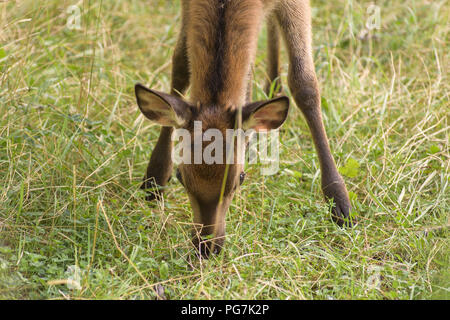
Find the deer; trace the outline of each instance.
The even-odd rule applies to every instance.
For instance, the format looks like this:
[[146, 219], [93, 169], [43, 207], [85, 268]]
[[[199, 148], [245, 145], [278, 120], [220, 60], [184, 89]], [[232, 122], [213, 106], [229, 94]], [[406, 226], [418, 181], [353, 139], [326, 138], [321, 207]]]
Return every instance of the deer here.
[[[172, 59], [171, 90], [167, 93], [150, 89], [139, 83], [135, 84], [135, 93], [139, 109], [145, 117], [161, 126], [159, 137], [151, 155], [141, 188], [147, 190], [146, 200], [156, 200], [170, 180], [174, 164], [171, 158], [173, 147], [172, 135], [175, 129], [183, 128], [193, 132], [193, 121], [201, 121], [203, 130], [214, 128], [224, 133], [226, 129], [234, 128], [238, 120], [242, 128], [267, 131], [276, 130], [285, 122], [289, 109], [289, 98], [278, 94], [272, 99], [252, 102], [252, 73], [256, 52], [258, 35], [263, 23], [267, 21], [268, 55], [266, 92], [271, 84], [280, 81], [280, 45], [282, 38], [288, 53], [289, 64], [287, 80], [291, 95], [307, 122], [319, 160], [321, 173], [321, 188], [324, 197], [331, 205], [331, 217], [340, 226], [351, 225], [349, 217], [351, 206], [344, 181], [337, 169], [330, 147], [322, 118], [320, 91], [313, 61], [312, 42], [311, 9], [309, 0], [181, 0], [181, 27]], [[187, 193], [193, 213], [192, 242], [202, 256], [207, 257], [212, 253], [219, 253], [224, 246], [226, 214], [235, 194], [245, 177], [242, 164], [179, 164], [175, 174]], [[189, 99], [184, 96], [190, 86]]]

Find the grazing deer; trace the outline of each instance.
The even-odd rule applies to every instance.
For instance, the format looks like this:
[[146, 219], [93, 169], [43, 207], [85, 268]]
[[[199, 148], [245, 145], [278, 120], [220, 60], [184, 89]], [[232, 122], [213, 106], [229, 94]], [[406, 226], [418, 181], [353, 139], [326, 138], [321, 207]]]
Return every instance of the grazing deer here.
[[[159, 138], [151, 157], [142, 188], [149, 189], [154, 182], [158, 187], [166, 185], [171, 176], [173, 166], [171, 155], [173, 146], [171, 138], [174, 128], [184, 128], [192, 132], [194, 121], [201, 121], [203, 130], [214, 127], [224, 133], [226, 129], [234, 128], [238, 114], [243, 129], [272, 130], [279, 128], [287, 117], [289, 105], [288, 97], [280, 97], [266, 101], [251, 102], [251, 72], [256, 50], [258, 33], [265, 16], [268, 21], [268, 83], [279, 80], [279, 32], [281, 32], [288, 51], [289, 61], [288, 83], [292, 96], [307, 120], [318, 155], [321, 169], [322, 189], [325, 199], [333, 201], [332, 217], [340, 226], [348, 219], [350, 208], [349, 196], [343, 180], [337, 170], [328, 142], [321, 115], [320, 96], [312, 57], [310, 0], [182, 0], [182, 27], [173, 57], [171, 94], [151, 90], [139, 84], [135, 88], [137, 102], [141, 111], [146, 117], [162, 126]], [[211, 251], [218, 252], [223, 245], [225, 233], [225, 216], [236, 190], [244, 179], [243, 166], [239, 164], [179, 164], [177, 171], [177, 177], [186, 189], [194, 214], [194, 243], [206, 257]], [[182, 97], [190, 84], [191, 90], [189, 102]], [[147, 201], [156, 198], [156, 192], [148, 192]], [[213, 235], [213, 240], [202, 241], [203, 236]]]

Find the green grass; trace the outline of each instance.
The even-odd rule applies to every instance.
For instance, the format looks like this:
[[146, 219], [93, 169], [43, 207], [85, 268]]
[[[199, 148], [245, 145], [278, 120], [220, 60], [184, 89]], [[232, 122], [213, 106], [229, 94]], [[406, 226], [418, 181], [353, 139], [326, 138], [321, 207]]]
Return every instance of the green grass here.
[[[154, 299], [156, 286], [169, 299], [412, 299], [449, 298], [449, 210], [449, 78], [448, 4], [445, 0], [377, 1], [381, 9], [381, 28], [364, 33], [370, 1], [313, 1], [314, 51], [317, 72], [321, 86], [324, 119], [336, 161], [346, 181], [359, 224], [354, 229], [341, 229], [333, 223], [321, 193], [318, 161], [306, 123], [295, 107], [279, 135], [283, 142], [279, 174], [268, 177], [260, 176], [258, 165], [247, 168], [247, 179], [228, 212], [226, 249], [220, 255], [199, 262], [190, 245], [191, 212], [187, 196], [175, 178], [170, 183], [163, 203], [147, 204], [139, 187], [159, 129], [139, 114], [132, 87], [139, 81], [155, 89], [169, 91], [171, 60], [180, 22], [179, 1], [80, 1], [81, 30], [67, 29], [67, 8], [76, 1], [25, 1], [0, 2], [0, 299]], [[254, 99], [264, 98], [265, 58], [265, 33], [263, 29], [255, 66]], [[81, 289], [71, 289], [64, 284], [70, 265], [81, 269]], [[286, 86], [287, 59], [283, 53], [283, 82]]]

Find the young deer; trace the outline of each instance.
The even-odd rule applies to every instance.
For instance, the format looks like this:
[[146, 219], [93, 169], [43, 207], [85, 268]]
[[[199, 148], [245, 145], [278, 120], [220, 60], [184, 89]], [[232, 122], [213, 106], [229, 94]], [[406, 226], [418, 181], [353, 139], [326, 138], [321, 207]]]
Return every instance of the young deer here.
[[[193, 121], [202, 121], [202, 130], [216, 128], [224, 134], [226, 129], [235, 128], [237, 114], [242, 115], [241, 121], [243, 129], [270, 130], [279, 128], [287, 117], [289, 102], [286, 97], [280, 97], [267, 101], [251, 102], [251, 70], [256, 50], [258, 33], [265, 15], [268, 19], [269, 84], [279, 78], [279, 30], [283, 36], [289, 56], [288, 84], [293, 98], [307, 120], [319, 158], [322, 177], [322, 188], [325, 199], [333, 201], [332, 215], [335, 221], [341, 226], [349, 215], [350, 203], [344, 182], [338, 172], [330, 149], [322, 120], [319, 91], [312, 57], [311, 30], [311, 18], [309, 0], [182, 0], [182, 27], [173, 57], [172, 86], [170, 94], [162, 93], [137, 84], [135, 90], [139, 108], [146, 117], [162, 126], [159, 138], [151, 157], [142, 188], [149, 189], [155, 182], [157, 186], [165, 186], [170, 178], [173, 166], [171, 157], [172, 147], [171, 136], [175, 128], [184, 128], [193, 132]], [[236, 189], [242, 183], [244, 176], [241, 164], [181, 164], [176, 175], [187, 191], [194, 214], [194, 243], [203, 255], [208, 255], [210, 251], [218, 252], [223, 245], [225, 233], [225, 215], [232, 200]], [[191, 90], [189, 102], [182, 98], [190, 84]], [[156, 198], [156, 192], [148, 192], [147, 201]], [[214, 240], [202, 241], [202, 237], [212, 235]]]

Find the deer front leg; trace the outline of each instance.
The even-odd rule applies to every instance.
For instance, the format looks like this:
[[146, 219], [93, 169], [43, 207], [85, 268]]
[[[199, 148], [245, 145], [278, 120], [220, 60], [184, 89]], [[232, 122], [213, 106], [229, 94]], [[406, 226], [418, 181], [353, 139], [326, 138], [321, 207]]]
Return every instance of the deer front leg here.
[[279, 93], [280, 93], [281, 89], [280, 70], [279, 61], [280, 43], [279, 34], [276, 17], [272, 15], [268, 17], [267, 24], [267, 71], [268, 79], [266, 80], [265, 91], [268, 96], [270, 93], [273, 82], [275, 81], [275, 89], [273, 93], [274, 96]]
[[147, 191], [146, 200], [151, 201], [157, 198], [159, 194], [163, 191], [160, 187], [162, 187], [166, 185], [170, 179], [173, 166], [172, 159], [171, 160], [172, 145], [171, 136], [173, 131], [173, 127], [162, 127], [160, 133], [157, 143], [153, 150], [144, 178], [144, 181], [140, 188]]
[[[173, 164], [171, 156], [173, 144], [171, 139], [173, 131], [173, 127], [162, 127], [160, 133], [157, 143], [153, 151], [149, 162], [141, 189], [147, 189], [146, 201], [151, 201], [157, 198], [163, 191], [162, 187], [166, 186], [172, 174]], [[183, 94], [189, 85], [189, 74], [187, 54], [185, 29], [183, 27], [175, 49], [173, 57], [171, 94], [176, 95]]]
[[318, 156], [321, 169], [321, 175], [322, 189], [325, 199], [333, 201], [332, 215], [337, 224], [342, 226], [349, 215], [351, 208], [347, 190], [344, 182], [337, 169], [329, 147], [328, 140], [322, 119], [320, 103], [320, 95], [312, 57], [310, 12], [309, 1], [305, 0], [295, 0], [280, 6], [277, 11], [277, 15], [280, 27], [285, 39], [289, 56], [289, 65], [288, 82], [291, 92], [296, 103], [304, 115], [309, 126]]

